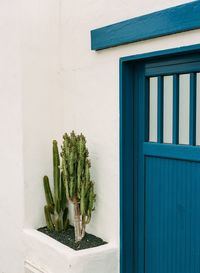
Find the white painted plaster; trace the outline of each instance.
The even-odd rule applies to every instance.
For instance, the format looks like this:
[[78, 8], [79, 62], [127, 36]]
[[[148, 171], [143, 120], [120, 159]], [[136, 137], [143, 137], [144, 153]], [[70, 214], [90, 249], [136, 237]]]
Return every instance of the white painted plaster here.
[[35, 230], [28, 229], [24, 231], [24, 239], [26, 247], [26, 259], [28, 263], [30, 268], [31, 263], [33, 268], [35, 267], [39, 272], [52, 273], [95, 273], [113, 273], [117, 272], [118, 263], [116, 263], [118, 254], [116, 247], [110, 244], [105, 245], [98, 247], [89, 249], [77, 251], [73, 250], [66, 246], [65, 246], [53, 239], [49, 240], [49, 237]]
[[0, 1], [0, 83], [0, 169], [1, 176], [0, 203], [0, 273], [19, 273], [23, 272], [23, 258], [22, 254], [23, 246], [21, 241], [21, 237], [23, 225], [23, 178], [22, 133], [22, 123], [21, 78], [21, 69], [20, 40], [18, 19], [19, 1], [9, 0], [11, 1]]
[[60, 31], [59, 33], [60, 21], [59, 17], [60, 11], [60, 2], [53, 0], [44, 1], [36, 0], [21, 0], [22, 8], [21, 12], [22, 16], [21, 23], [22, 71], [23, 73], [23, 114], [24, 154], [24, 172], [25, 194], [25, 227], [37, 227], [44, 224], [43, 215], [44, 197], [42, 179], [45, 174], [52, 178], [52, 140], [61, 138], [63, 130], [63, 92], [60, 86], [60, 57], [59, 53], [60, 49]]

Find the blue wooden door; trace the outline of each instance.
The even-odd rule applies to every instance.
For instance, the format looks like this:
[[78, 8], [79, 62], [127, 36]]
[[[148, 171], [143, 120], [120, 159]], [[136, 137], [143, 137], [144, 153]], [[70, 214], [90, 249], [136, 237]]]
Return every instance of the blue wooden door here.
[[134, 233], [132, 242], [133, 246], [133, 265], [129, 272], [142, 273], [200, 273], [200, 145], [199, 137], [200, 119], [198, 115], [200, 106], [199, 100], [200, 92], [200, 57], [193, 55], [163, 60], [154, 60], [144, 63], [136, 64], [133, 68], [133, 87], [134, 92], [133, 115], [133, 154], [133, 219]]

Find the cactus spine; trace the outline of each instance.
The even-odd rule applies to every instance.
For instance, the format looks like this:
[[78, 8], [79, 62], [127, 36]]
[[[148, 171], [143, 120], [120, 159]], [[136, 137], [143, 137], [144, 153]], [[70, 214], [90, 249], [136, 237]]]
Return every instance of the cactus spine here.
[[85, 233], [85, 226], [90, 222], [91, 218], [92, 211], [94, 210], [94, 205], [96, 196], [94, 193], [94, 184], [91, 180], [90, 175], [90, 171], [91, 165], [89, 159], [89, 154], [88, 150], [86, 146], [86, 138], [81, 134], [77, 135], [73, 132], [69, 135], [64, 133], [63, 140], [62, 151], [61, 155], [62, 159], [62, 165], [63, 177], [66, 189], [67, 197], [68, 200], [73, 203], [74, 207], [74, 218], [75, 236], [75, 240], [78, 242], [84, 237]]
[[66, 193], [66, 189], [65, 184], [63, 178], [63, 173], [61, 173], [60, 168], [60, 161], [58, 148], [56, 139], [53, 142], [53, 167], [54, 189], [54, 195], [53, 197], [52, 192], [50, 186], [48, 176], [44, 176], [43, 181], [44, 188], [47, 205], [45, 205], [44, 210], [47, 227], [51, 231], [55, 230], [59, 232], [67, 228], [68, 224], [68, 219], [67, 217], [68, 213], [67, 204]]

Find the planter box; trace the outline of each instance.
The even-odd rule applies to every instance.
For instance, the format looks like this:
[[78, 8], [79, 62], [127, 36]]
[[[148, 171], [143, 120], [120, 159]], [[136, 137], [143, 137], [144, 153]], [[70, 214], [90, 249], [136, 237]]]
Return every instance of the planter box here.
[[32, 229], [25, 229], [24, 232], [25, 254], [25, 272], [30, 273], [40, 272], [49, 273], [118, 273], [118, 248], [110, 244], [103, 245], [98, 247], [82, 250], [76, 251], [60, 243], [46, 235], [36, 230]]

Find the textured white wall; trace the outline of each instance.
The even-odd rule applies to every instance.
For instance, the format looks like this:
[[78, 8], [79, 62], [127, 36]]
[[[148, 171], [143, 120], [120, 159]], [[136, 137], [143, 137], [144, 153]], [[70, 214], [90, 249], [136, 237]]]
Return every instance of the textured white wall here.
[[23, 223], [23, 178], [22, 145], [22, 113], [21, 90], [21, 77], [20, 40], [18, 19], [19, 1], [9, 0], [11, 1], [0, 1], [0, 35], [1, 39], [0, 46], [0, 133], [0, 166], [1, 173], [0, 206], [0, 273], [21, 273], [23, 268], [22, 253], [22, 245], [21, 238]]
[[22, 57], [23, 89], [23, 124], [24, 128], [23, 132], [24, 136], [24, 171], [25, 193], [25, 227], [32, 227], [37, 228], [44, 224], [43, 207], [45, 202], [44, 197], [42, 179], [44, 175], [48, 175], [52, 178], [52, 140], [60, 137], [62, 132], [63, 120], [63, 100], [62, 89], [60, 85], [61, 81], [60, 66], [60, 1], [54, 0], [43, 1], [37, 0], [21, 0], [21, 39]]
[[0, 4], [0, 34], [1, 38], [0, 49], [0, 115], [1, 133], [0, 150], [1, 178], [0, 203], [0, 273], [23, 273], [24, 253], [22, 231], [24, 226], [37, 227], [44, 223], [43, 218], [43, 207], [44, 201], [42, 183], [42, 176], [46, 173], [51, 173], [51, 140], [61, 135], [63, 122], [62, 88], [60, 86], [60, 34], [60, 1], [54, 0], [43, 1], [3, 0]]

